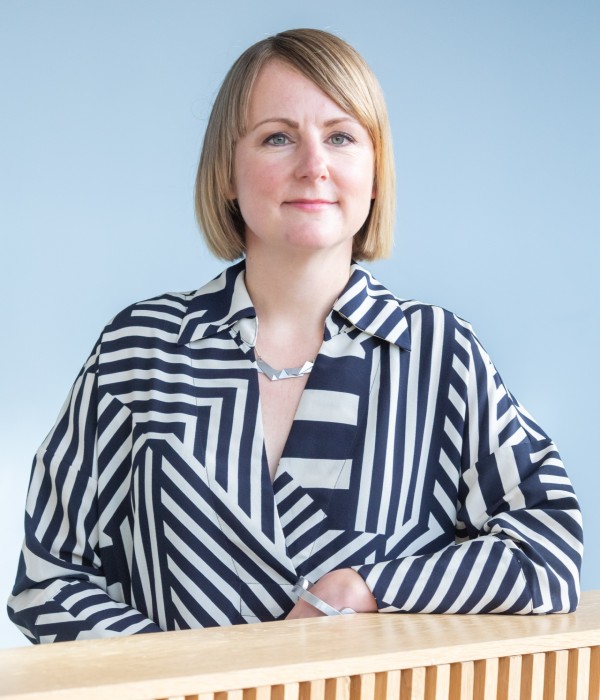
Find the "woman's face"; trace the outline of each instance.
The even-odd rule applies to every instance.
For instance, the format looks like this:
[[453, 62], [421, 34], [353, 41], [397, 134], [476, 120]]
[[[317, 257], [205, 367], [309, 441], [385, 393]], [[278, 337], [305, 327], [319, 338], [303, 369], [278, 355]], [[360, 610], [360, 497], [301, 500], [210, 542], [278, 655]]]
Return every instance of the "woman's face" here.
[[336, 247], [350, 257], [353, 237], [366, 221], [374, 195], [374, 149], [366, 128], [345, 112], [312, 82], [283, 62], [271, 61], [261, 69], [250, 96], [247, 133], [236, 144], [234, 160], [234, 179], [231, 196], [237, 200], [246, 226], [246, 245], [249, 251], [261, 248], [319, 250]]

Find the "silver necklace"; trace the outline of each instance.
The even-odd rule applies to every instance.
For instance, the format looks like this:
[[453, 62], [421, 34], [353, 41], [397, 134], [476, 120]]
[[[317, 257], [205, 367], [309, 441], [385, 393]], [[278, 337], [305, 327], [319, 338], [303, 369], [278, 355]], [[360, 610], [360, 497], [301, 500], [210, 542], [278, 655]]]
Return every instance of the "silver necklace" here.
[[301, 367], [285, 368], [278, 370], [274, 368], [270, 365], [255, 351], [257, 370], [266, 376], [269, 380], [274, 381], [284, 379], [300, 377], [310, 373], [314, 364], [314, 360], [308, 360]]

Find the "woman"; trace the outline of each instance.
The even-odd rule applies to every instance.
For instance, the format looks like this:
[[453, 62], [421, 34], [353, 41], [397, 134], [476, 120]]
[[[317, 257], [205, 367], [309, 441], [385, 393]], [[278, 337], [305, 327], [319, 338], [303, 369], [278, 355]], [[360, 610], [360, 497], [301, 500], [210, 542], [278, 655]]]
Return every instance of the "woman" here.
[[79, 376], [56, 425], [36, 457], [28, 499], [25, 544], [8, 612], [33, 642], [50, 641], [340, 613], [386, 611], [547, 613], [573, 611], [578, 601], [581, 554], [581, 523], [577, 502], [554, 445], [507, 390], [468, 324], [443, 309], [396, 299], [352, 259], [374, 259], [390, 252], [394, 188], [391, 142], [384, 102], [376, 81], [361, 57], [338, 37], [316, 30], [293, 30], [258, 42], [239, 58], [223, 82], [208, 125], [197, 180], [196, 200], [199, 222], [214, 253], [227, 260], [246, 257], [195, 293], [169, 294], [128, 307], [107, 326]]

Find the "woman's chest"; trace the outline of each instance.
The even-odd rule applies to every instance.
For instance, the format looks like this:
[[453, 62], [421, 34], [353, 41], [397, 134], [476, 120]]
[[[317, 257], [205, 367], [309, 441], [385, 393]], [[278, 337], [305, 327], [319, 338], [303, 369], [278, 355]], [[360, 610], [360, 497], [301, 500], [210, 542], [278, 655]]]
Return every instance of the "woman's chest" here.
[[[270, 403], [271, 420], [266, 421], [253, 354], [230, 346], [229, 362], [211, 361], [206, 351], [191, 354], [190, 373], [171, 385], [161, 377], [129, 404], [131, 429], [129, 488], [119, 485], [119, 493], [128, 496], [135, 518], [153, 516], [147, 527], [160, 528], [161, 513], [179, 507], [183, 512], [193, 507], [234, 545], [270, 551], [273, 556], [292, 562], [296, 568], [303, 563], [325, 558], [331, 548], [350, 557], [383, 556], [391, 550], [414, 553], [436, 538], [453, 536], [459, 468], [444, 452], [444, 421], [439, 402], [426, 402], [413, 390], [417, 383], [407, 355], [396, 347], [337, 342], [323, 348], [293, 411], [291, 404]], [[268, 454], [269, 430], [279, 430], [278, 465], [273, 481], [269, 473]], [[101, 488], [113, 493], [109, 469], [100, 480]]]
[[292, 425], [308, 378], [306, 375], [273, 381], [263, 374], [259, 374], [258, 379], [260, 398], [260, 413], [256, 419], [262, 421], [264, 446], [271, 480], [274, 479]]

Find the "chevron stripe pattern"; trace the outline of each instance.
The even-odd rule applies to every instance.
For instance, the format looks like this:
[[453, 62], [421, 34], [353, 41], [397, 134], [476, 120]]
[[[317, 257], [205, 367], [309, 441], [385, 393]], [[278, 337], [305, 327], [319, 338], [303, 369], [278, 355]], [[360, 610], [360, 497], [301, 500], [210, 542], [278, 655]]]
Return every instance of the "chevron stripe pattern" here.
[[373, 591], [381, 612], [543, 613], [572, 611], [578, 602], [582, 531], [578, 502], [553, 443], [508, 391], [469, 325], [443, 309], [412, 301], [400, 302], [358, 265], [327, 319], [323, 342], [299, 405], [274, 481], [270, 480], [265, 451], [254, 347], [258, 322], [244, 283], [243, 261], [194, 293], [166, 295], [128, 307], [106, 327], [34, 461], [26, 511], [25, 538], [16, 582], [9, 604], [9, 615], [32, 641], [45, 642], [282, 619], [296, 603], [292, 588], [300, 575], [314, 581], [333, 568], [354, 567]]

